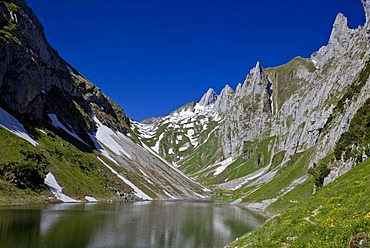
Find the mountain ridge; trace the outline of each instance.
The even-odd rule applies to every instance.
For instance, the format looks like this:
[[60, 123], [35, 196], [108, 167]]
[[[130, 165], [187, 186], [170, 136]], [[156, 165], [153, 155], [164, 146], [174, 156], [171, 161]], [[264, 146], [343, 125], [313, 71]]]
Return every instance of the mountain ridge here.
[[[197, 118], [203, 114], [198, 112], [196, 106], [210, 98], [212, 90], [207, 91], [191, 111], [195, 116], [179, 121], [169, 116], [163, 117], [152, 125], [152, 135], [142, 139], [138, 127], [139, 137], [144, 143], [156, 144], [156, 151], [178, 165], [183, 171], [216, 190], [239, 190], [249, 186], [252, 192], [273, 181], [295, 156], [310, 151], [310, 155], [301, 177], [280, 186], [281, 190], [289, 185], [293, 188], [308, 180], [307, 171], [333, 152], [342, 134], [348, 131], [350, 121], [368, 97], [368, 65], [369, 51], [368, 46], [369, 24], [368, 17], [365, 25], [354, 29], [348, 28], [348, 19], [340, 12], [335, 19], [328, 44], [312, 54], [310, 58], [296, 57], [286, 64], [270, 68], [264, 68], [259, 62], [252, 68], [242, 84], [238, 84], [235, 91], [227, 85], [223, 88], [215, 101], [209, 106], [207, 122], [213, 122], [212, 115], [218, 116], [211, 130], [203, 130], [201, 122]], [[331, 170], [324, 181], [325, 186], [355, 166], [354, 161], [344, 161], [339, 159], [326, 164]], [[193, 134], [181, 148], [177, 144], [182, 142], [177, 134], [185, 134], [190, 130]], [[367, 17], [370, 13], [367, 8], [369, 1], [362, 1]], [[343, 107], [343, 98], [353, 102], [349, 106]], [[203, 133], [212, 139], [199, 138]], [[267, 207], [275, 200], [263, 199], [270, 202], [263, 207]], [[242, 201], [246, 197], [236, 197], [235, 200]], [[192, 142], [192, 137], [197, 137], [197, 143]], [[246, 205], [257, 204], [249, 201]], [[338, 112], [338, 108], [345, 112]], [[170, 118], [171, 125], [167, 124]], [[352, 98], [346, 98], [350, 94]]]
[[[132, 120], [98, 88], [61, 58], [47, 42], [41, 25], [24, 0], [0, 1], [0, 65], [0, 185], [5, 195], [0, 195], [0, 204], [6, 204], [12, 191], [22, 199], [16, 199], [17, 204], [35, 201], [42, 202], [62, 194], [75, 201], [94, 198], [98, 200], [121, 199], [167, 200], [172, 199], [221, 199], [265, 213], [282, 214], [284, 220], [288, 219], [293, 210], [304, 211], [295, 207], [297, 203], [312, 204], [316, 196], [335, 191], [337, 183], [354, 178], [357, 192], [366, 186], [352, 170], [358, 173], [366, 170], [370, 155], [370, 94], [370, 23], [370, 0], [362, 0], [366, 16], [366, 24], [355, 29], [349, 29], [347, 17], [340, 13], [336, 16], [328, 43], [308, 58], [296, 57], [282, 65], [265, 69], [259, 61], [235, 89], [226, 84], [218, 96], [211, 87], [199, 100], [184, 105], [165, 116], [137, 122]], [[287, 237], [285, 232], [279, 244], [300, 242], [299, 237]], [[334, 211], [333, 206], [319, 198], [327, 212]], [[311, 214], [303, 220], [310, 224], [315, 215]], [[369, 204], [365, 201], [366, 205], [357, 207], [362, 213]], [[277, 217], [272, 223], [280, 224]], [[351, 190], [347, 184], [344, 190]], [[46, 190], [47, 185], [52, 193]]]
[[[46, 165], [40, 169], [34, 164], [28, 169], [44, 177], [50, 171], [66, 191], [71, 193], [72, 197], [84, 200], [82, 193], [73, 189], [72, 181], [80, 180], [85, 182], [84, 188], [93, 188], [89, 194], [96, 197], [117, 199], [131, 193], [137, 197], [145, 195], [147, 199], [198, 198], [205, 193], [205, 189], [168, 164], [162, 158], [147, 151], [132, 130], [131, 121], [124, 111], [98, 88], [58, 55], [45, 38], [42, 25], [24, 0], [0, 1], [0, 25], [1, 29], [0, 38], [0, 72], [0, 107], [10, 115], [16, 118], [20, 126], [24, 126], [29, 136], [37, 143], [36, 148], [28, 148], [45, 159]], [[2, 165], [0, 176], [2, 180], [9, 181], [6, 175], [10, 173], [21, 180], [23, 174], [17, 170], [24, 158], [14, 155], [0, 161]], [[13, 130], [7, 121], [3, 122], [4, 130]], [[68, 164], [73, 175], [63, 169], [63, 163]], [[99, 170], [105, 171], [103, 176], [96, 174]], [[37, 186], [41, 191], [45, 186], [41, 184]], [[14, 151], [23, 148], [14, 146]], [[112, 186], [114, 181], [120, 186]]]

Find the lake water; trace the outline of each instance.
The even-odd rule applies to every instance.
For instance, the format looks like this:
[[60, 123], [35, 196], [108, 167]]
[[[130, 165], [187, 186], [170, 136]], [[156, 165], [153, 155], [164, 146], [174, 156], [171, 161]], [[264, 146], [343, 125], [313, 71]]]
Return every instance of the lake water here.
[[185, 201], [163, 202], [154, 201], [150, 202], [100, 204], [60, 204], [40, 206], [28, 206], [0, 208], [0, 247], [74, 247], [123, 247], [127, 248], [168, 247], [184, 248], [189, 247], [222, 247], [237, 238], [259, 226], [264, 222], [263, 218], [245, 209], [227, 204], [214, 202]]

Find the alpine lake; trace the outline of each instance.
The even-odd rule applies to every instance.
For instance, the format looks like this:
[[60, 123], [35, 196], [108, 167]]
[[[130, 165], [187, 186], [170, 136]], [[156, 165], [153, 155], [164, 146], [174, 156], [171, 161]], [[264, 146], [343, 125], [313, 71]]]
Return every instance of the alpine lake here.
[[0, 207], [0, 241], [1, 247], [10, 247], [14, 248], [21, 247], [114, 247], [137, 248], [156, 247], [160, 248], [171, 247], [179, 247], [183, 248], [190, 247], [222, 247], [263, 224], [265, 219], [255, 213], [243, 208], [225, 203], [208, 201], [143, 201], [145, 202], [123, 203], [56, 204], [34, 206]]

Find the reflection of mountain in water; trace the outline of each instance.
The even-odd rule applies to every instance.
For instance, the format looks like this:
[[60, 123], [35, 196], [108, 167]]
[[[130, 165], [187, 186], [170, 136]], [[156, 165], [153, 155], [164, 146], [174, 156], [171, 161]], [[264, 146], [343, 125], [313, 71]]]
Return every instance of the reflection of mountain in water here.
[[263, 218], [241, 208], [226, 204], [202, 202], [175, 201], [177, 202], [142, 202], [131, 204], [97, 204], [75, 205], [68, 204], [58, 205], [50, 205], [43, 208], [35, 207], [31, 209], [8, 209], [0, 212], [0, 219], [3, 224], [0, 234], [0, 241], [3, 247], [17, 247], [21, 246], [34, 247], [220, 247], [226, 244], [263, 223]]

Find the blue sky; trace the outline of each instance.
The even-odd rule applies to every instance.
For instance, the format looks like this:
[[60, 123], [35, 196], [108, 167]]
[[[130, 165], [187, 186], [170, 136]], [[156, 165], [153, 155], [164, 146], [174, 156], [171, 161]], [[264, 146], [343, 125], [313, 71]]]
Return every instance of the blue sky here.
[[138, 120], [154, 116], [162, 116], [187, 103], [194, 100], [198, 101], [208, 88], [214, 88], [218, 94], [227, 83], [235, 89], [238, 82], [242, 82], [252, 67], [259, 61], [265, 67], [276, 66], [287, 62], [296, 56], [308, 57], [315, 51], [327, 43], [335, 17], [338, 12], [344, 13], [349, 19], [349, 26], [353, 28], [364, 23], [364, 12], [360, 0], [318, 0], [302, 1], [284, 0], [280, 1], [272, 0], [256, 1], [236, 0], [78, 0], [48, 1], [28, 0], [29, 5], [35, 12], [44, 26], [46, 35], [50, 43], [62, 57], [98, 86], [111, 98], [122, 107], [131, 118]]

